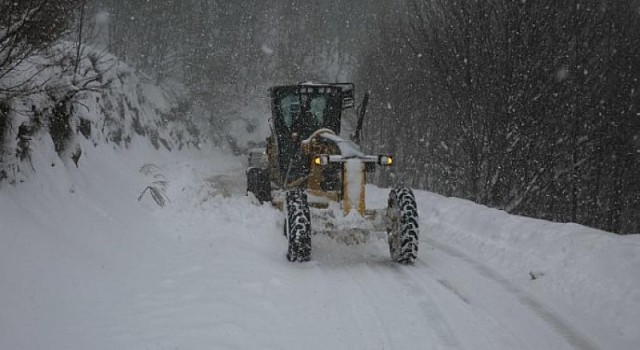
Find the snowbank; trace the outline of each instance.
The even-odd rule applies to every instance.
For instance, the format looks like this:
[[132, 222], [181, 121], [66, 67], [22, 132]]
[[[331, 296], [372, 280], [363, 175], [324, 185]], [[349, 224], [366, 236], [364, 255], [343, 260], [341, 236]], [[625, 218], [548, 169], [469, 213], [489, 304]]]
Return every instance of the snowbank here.
[[[19, 185], [0, 188], [0, 310], [0, 349], [91, 349], [140, 348], [119, 343], [121, 337], [126, 337], [127, 330], [119, 327], [128, 324], [135, 310], [127, 310], [130, 301], [136, 300], [139, 286], [148, 284], [147, 276], [162, 270], [167, 248], [162, 233], [167, 231], [154, 215], [160, 208], [148, 193], [138, 200], [142, 191], [160, 178], [166, 179], [170, 185], [181, 179], [176, 176], [167, 177], [162, 164], [170, 160], [193, 157], [193, 151], [177, 151], [157, 150], [147, 142], [132, 145], [127, 149], [103, 145], [94, 146], [89, 140], [79, 140], [86, 153], [82, 166], [64, 165], [46, 152], [34, 151], [33, 162], [39, 170], [30, 180]], [[208, 149], [207, 156], [229, 163], [229, 158]], [[170, 200], [175, 198], [173, 193], [165, 193]], [[177, 174], [190, 178], [188, 173], [182, 174], [179, 168]], [[176, 185], [175, 189], [179, 194], [181, 187]]]
[[[617, 348], [632, 349], [640, 343], [640, 336], [637, 332], [636, 320], [640, 318], [640, 234], [622, 236], [574, 224], [563, 224], [516, 216], [464, 200], [418, 191], [417, 198], [423, 220], [422, 233], [468, 254], [496, 269], [529, 292], [549, 301], [553, 308], [572, 318], [572, 323], [583, 324], [588, 333], [596, 338], [607, 339], [615, 332]], [[428, 250], [422, 257], [428, 261]]]

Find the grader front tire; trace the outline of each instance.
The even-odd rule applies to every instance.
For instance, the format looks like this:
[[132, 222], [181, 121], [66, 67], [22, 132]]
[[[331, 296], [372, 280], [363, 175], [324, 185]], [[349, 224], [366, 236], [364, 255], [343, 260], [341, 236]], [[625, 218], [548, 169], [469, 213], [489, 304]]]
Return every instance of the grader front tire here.
[[389, 247], [392, 260], [401, 264], [407, 265], [414, 264], [417, 257], [418, 249], [419, 230], [418, 223], [418, 215], [415, 197], [411, 189], [404, 187], [395, 187], [390, 192], [388, 204], [389, 225], [387, 228]]
[[306, 193], [302, 190], [297, 189], [288, 191], [286, 195], [286, 209], [285, 228], [288, 241], [288, 246], [287, 259], [292, 262], [305, 262], [310, 260], [311, 254], [311, 237], [310, 212]]

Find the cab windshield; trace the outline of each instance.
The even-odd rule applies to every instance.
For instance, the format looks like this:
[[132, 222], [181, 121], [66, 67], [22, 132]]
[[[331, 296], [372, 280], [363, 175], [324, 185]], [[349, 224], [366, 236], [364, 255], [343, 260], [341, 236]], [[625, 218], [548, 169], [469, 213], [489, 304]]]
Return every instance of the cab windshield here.
[[322, 95], [312, 95], [304, 94], [300, 95], [296, 94], [288, 95], [280, 99], [280, 108], [286, 126], [291, 129], [297, 125], [302, 124], [303, 127], [317, 129], [324, 125], [327, 103], [326, 96]]

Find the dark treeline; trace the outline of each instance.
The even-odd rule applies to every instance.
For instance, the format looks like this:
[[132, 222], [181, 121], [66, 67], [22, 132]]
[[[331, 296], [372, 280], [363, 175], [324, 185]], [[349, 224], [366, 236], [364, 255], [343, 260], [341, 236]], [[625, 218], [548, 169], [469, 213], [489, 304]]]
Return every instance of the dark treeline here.
[[[558, 221], [570, 221], [621, 233], [640, 232], [640, 20], [637, 0], [579, 0], [571, 1], [419, 0], [402, 9], [404, 21], [390, 19], [380, 27], [379, 43], [374, 43], [359, 75], [364, 83], [372, 88], [376, 96], [368, 126], [369, 141], [390, 147], [398, 156], [400, 177], [413, 186], [468, 199], [515, 213]], [[385, 183], [397, 180], [386, 177], [381, 179]]]

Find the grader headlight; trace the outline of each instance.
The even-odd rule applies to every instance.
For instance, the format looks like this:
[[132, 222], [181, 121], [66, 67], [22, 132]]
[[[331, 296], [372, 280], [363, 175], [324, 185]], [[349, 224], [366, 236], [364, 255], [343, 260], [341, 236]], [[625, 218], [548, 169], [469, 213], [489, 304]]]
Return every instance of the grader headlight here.
[[389, 166], [393, 165], [394, 161], [392, 156], [390, 155], [379, 155], [378, 158], [378, 164], [382, 166]]
[[328, 164], [330, 159], [329, 160], [329, 155], [323, 154], [324, 155], [319, 155], [315, 156], [313, 160], [314, 164], [321, 166], [324, 166]]

